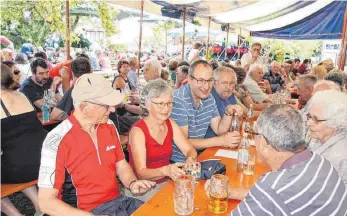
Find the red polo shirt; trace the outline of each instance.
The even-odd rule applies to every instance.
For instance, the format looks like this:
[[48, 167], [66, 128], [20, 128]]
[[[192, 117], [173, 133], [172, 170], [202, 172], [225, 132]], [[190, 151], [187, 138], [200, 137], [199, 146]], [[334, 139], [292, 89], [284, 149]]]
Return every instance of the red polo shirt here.
[[97, 130], [97, 146], [93, 141], [88, 133], [83, 129], [72, 113], [68, 119], [64, 121], [48, 134], [43, 144], [38, 186], [45, 188], [55, 188], [59, 190], [59, 199], [75, 207], [86, 211], [90, 211], [98, 206], [119, 196], [118, 186], [116, 178], [116, 163], [124, 159], [124, 155], [120, 145], [118, 133], [111, 120], [106, 124], [100, 124]]

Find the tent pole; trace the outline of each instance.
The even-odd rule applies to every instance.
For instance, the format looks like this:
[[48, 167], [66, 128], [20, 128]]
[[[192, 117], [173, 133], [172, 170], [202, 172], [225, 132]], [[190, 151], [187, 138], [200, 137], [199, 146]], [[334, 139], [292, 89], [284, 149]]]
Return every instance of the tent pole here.
[[347, 37], [347, 5], [346, 6], [344, 18], [344, 22], [342, 35], [341, 42], [341, 48], [339, 60], [338, 69], [340, 70], [344, 70], [344, 66], [346, 61], [347, 51], [347, 41], [346, 43]]
[[182, 44], [182, 55], [181, 53], [182, 57], [182, 60], [184, 60], [184, 54], [185, 38], [185, 29], [186, 13], [186, 7], [184, 7], [183, 12], [183, 29]]
[[66, 0], [66, 37], [65, 42], [66, 56], [66, 60], [69, 60], [70, 58], [70, 19], [69, 0]]
[[208, 34], [206, 48], [206, 60], [208, 60], [209, 49], [210, 37], [210, 31], [211, 17], [209, 17], [208, 24]]
[[[141, 0], [141, 7], [140, 24], [139, 40], [138, 53], [137, 57], [138, 59], [138, 64], [140, 65], [141, 51], [142, 39], [142, 34], [143, 20], [144, 4], [144, 0]], [[138, 78], [140, 74], [140, 67], [141, 66], [139, 66], [137, 70], [138, 74]]]
[[229, 35], [230, 25], [228, 22], [227, 29], [227, 35], [225, 47], [224, 53], [225, 51], [225, 58], [227, 58], [227, 49], [229, 42]]
[[241, 26], [240, 29], [238, 39], [238, 55], [237, 59], [240, 59], [240, 50], [241, 40], [241, 36], [242, 32], [241, 31]]

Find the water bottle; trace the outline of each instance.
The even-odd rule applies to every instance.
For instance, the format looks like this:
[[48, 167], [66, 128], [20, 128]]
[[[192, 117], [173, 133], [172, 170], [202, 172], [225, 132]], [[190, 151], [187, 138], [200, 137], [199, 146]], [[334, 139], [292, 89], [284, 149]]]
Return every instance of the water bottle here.
[[45, 90], [44, 93], [44, 98], [43, 96], [44, 103], [41, 109], [42, 111], [42, 119], [43, 123], [49, 122], [50, 120], [50, 110], [49, 101], [48, 103], [49, 98], [47, 90]]
[[249, 153], [249, 143], [247, 138], [248, 134], [246, 133], [244, 133], [243, 138], [239, 147], [238, 152], [237, 166], [237, 170], [242, 171], [245, 165], [247, 165], [248, 161]]

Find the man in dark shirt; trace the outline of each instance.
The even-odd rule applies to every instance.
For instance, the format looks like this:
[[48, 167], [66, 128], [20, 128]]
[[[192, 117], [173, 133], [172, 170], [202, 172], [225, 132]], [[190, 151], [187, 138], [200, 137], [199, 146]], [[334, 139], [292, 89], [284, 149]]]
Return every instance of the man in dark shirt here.
[[[74, 108], [73, 101], [71, 95], [74, 86], [72, 86], [65, 92], [63, 97], [60, 101], [52, 111], [51, 116], [50, 115], [51, 120], [60, 120], [58, 121], [64, 120], [69, 116]], [[71, 63], [71, 68], [73, 76], [73, 83], [81, 76], [88, 73], [92, 73], [92, 67], [90, 62], [88, 58], [82, 57], [76, 57]]]
[[[61, 81], [59, 79], [55, 79], [54, 81], [50, 78], [49, 77], [48, 72], [49, 74], [49, 69], [47, 63], [44, 59], [38, 58], [33, 61], [30, 65], [32, 76], [28, 77], [21, 85], [20, 92], [21, 92], [26, 95], [26, 97], [30, 100], [32, 104], [34, 104], [37, 111], [40, 112], [41, 108], [44, 103], [43, 97], [44, 95], [44, 91], [50, 89], [52, 90], [50, 91], [56, 92], [56, 88], [57, 84]], [[60, 94], [56, 94], [55, 98], [58, 102], [61, 98]]]
[[272, 93], [274, 93], [280, 90], [281, 88], [285, 83], [285, 81], [283, 77], [281, 76], [280, 71], [280, 66], [278, 62], [274, 61], [271, 63], [271, 67], [269, 72], [265, 73], [263, 77], [264, 79], [269, 81], [271, 87]]

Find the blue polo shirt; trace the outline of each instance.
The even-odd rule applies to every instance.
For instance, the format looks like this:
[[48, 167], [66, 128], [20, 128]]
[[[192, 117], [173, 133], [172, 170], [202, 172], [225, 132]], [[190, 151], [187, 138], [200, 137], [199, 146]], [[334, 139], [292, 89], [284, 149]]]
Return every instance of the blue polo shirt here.
[[[191, 93], [190, 85], [186, 83], [186, 85], [178, 89], [174, 90], [173, 98], [175, 103], [172, 111], [171, 118], [181, 127], [188, 125], [188, 138], [204, 138], [206, 134], [208, 128], [211, 122], [212, 118], [219, 116], [215, 100], [211, 94], [206, 99], [200, 100], [200, 105], [198, 109], [193, 101]], [[185, 162], [185, 157], [182, 153], [177, 147], [174, 143], [172, 143], [173, 149], [173, 154], [170, 161], [179, 162]]]
[[[223, 117], [224, 115], [225, 110], [228, 105], [233, 104], [237, 104], [236, 98], [234, 94], [230, 96], [230, 97], [225, 100], [222, 99], [219, 95], [213, 87], [211, 93], [214, 98], [215, 99], [218, 110], [220, 117]], [[211, 127], [209, 127], [207, 132], [205, 138], [209, 138], [217, 136], [213, 131]]]

